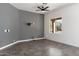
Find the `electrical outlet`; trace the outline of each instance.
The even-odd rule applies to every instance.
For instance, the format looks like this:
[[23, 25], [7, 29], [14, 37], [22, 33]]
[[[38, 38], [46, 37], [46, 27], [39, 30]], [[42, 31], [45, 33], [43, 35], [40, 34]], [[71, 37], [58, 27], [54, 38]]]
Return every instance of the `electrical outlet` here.
[[4, 32], [10, 32], [10, 29], [5, 29]]

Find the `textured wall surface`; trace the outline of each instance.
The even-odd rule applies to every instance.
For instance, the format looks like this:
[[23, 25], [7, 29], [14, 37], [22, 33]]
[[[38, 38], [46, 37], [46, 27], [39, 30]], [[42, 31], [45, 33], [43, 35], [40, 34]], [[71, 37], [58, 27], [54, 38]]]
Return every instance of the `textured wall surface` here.
[[[18, 10], [9, 4], [7, 3], [0, 3], [0, 47], [1, 47], [13, 42], [14, 41], [19, 40], [19, 30], [20, 32], [19, 28], [20, 30], [19, 23]], [[6, 29], [10, 29], [10, 32], [6, 33], [3, 31]]]
[[[20, 35], [21, 38], [19, 39], [28, 39], [34, 37], [43, 37], [44, 35], [44, 15], [37, 14], [25, 11], [19, 10], [20, 23], [21, 25], [20, 24], [21, 30], [21, 37]], [[33, 24], [30, 26], [26, 25], [26, 23], [30, 23], [29, 22]]]

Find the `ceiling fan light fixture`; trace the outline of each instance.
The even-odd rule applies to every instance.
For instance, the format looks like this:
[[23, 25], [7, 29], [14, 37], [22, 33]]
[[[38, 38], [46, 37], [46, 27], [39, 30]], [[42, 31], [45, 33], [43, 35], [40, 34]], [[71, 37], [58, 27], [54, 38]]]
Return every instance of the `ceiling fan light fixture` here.
[[49, 6], [46, 5], [48, 4], [46, 3], [42, 3], [42, 5], [36, 7], [39, 9], [35, 11], [40, 11], [45, 12], [50, 10], [48, 10]]
[[47, 12], [45, 11], [40, 11], [43, 12]]

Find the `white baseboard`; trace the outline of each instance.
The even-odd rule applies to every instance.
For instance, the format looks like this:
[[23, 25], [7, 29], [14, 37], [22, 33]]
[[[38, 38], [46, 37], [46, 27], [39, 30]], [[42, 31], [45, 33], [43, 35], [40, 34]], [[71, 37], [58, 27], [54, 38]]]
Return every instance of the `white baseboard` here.
[[40, 40], [45, 38], [33, 38], [35, 39], [31, 39], [19, 40], [15, 42], [9, 44], [0, 48], [0, 50], [2, 50], [11, 46], [21, 42], [26, 42], [36, 40]]

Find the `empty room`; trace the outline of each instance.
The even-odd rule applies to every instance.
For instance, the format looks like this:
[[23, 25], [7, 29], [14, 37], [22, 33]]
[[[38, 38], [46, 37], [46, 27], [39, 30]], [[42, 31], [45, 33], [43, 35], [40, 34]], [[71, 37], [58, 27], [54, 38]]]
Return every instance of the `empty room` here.
[[79, 30], [79, 3], [0, 3], [0, 56], [79, 56], [79, 32], [78, 34]]

